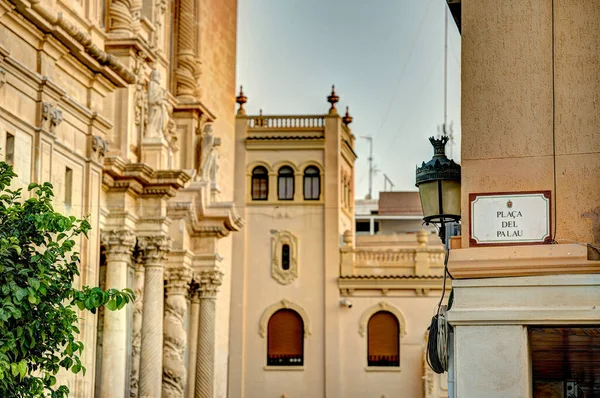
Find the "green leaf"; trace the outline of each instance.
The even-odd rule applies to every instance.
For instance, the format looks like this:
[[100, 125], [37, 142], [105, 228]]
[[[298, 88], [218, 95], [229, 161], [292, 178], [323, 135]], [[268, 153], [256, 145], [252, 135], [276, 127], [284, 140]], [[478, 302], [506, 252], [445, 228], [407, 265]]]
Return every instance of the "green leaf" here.
[[37, 302], [36, 297], [32, 295], [29, 295], [28, 297], [28, 301], [33, 304], [36, 304]]
[[106, 304], [106, 308], [107, 308], [111, 311], [112, 311], [116, 310], [117, 306], [116, 301], [113, 299]]
[[18, 364], [18, 368], [21, 379], [23, 379], [25, 376], [27, 372], [27, 365], [25, 361], [23, 360]]

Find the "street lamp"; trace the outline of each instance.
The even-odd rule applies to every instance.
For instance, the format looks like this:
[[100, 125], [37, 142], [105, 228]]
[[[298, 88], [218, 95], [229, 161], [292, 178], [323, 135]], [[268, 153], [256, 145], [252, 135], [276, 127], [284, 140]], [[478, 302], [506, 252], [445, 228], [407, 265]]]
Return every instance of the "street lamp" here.
[[433, 224], [439, 224], [439, 236], [445, 245], [445, 223], [452, 221], [459, 221], [461, 217], [461, 167], [451, 159], [448, 159], [445, 153], [445, 146], [449, 139], [448, 135], [444, 135], [439, 139], [430, 136], [429, 140], [434, 148], [434, 154], [433, 158], [416, 169], [416, 185], [419, 189], [420, 197], [424, 215], [423, 219], [426, 225]]

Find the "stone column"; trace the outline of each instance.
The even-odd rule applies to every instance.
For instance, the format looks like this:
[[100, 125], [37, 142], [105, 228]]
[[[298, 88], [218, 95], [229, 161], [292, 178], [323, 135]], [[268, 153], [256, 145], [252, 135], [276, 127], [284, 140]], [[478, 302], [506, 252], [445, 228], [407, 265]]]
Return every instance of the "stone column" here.
[[134, 255], [135, 266], [134, 281], [134, 291], [136, 298], [134, 305], [132, 328], [132, 346], [130, 390], [130, 398], [138, 398], [140, 360], [142, 324], [144, 285], [144, 279], [145, 275], [141, 252], [137, 251]]
[[190, 298], [191, 304], [189, 324], [189, 338], [188, 345], [189, 349], [188, 362], [188, 367], [187, 398], [194, 398], [195, 390], [196, 363], [198, 330], [199, 326], [200, 304], [200, 296], [199, 285], [194, 282], [190, 288]]
[[[124, 396], [126, 390], [127, 368], [127, 314], [126, 310], [118, 311], [112, 311], [104, 310], [103, 344], [100, 397], [113, 397]], [[127, 287], [127, 280], [128, 270], [131, 265], [131, 258], [136, 239], [132, 232], [124, 230], [114, 230], [102, 233], [101, 238], [102, 244], [105, 249], [106, 261], [106, 275], [105, 284], [106, 288], [122, 289]]]
[[185, 350], [187, 343], [187, 332], [184, 326], [184, 321], [187, 310], [187, 295], [192, 276], [192, 272], [190, 268], [183, 266], [181, 267], [168, 269], [167, 274], [166, 295], [164, 321], [163, 377], [162, 382], [162, 398], [183, 398], [187, 380], [185, 358]]
[[215, 329], [216, 299], [218, 288], [222, 282], [223, 273], [217, 270], [206, 270], [200, 272], [199, 276], [200, 292], [200, 312], [198, 334], [196, 373], [195, 388], [195, 397], [200, 398], [213, 398], [214, 394]]
[[114, 33], [127, 35], [131, 34], [133, 18], [131, 9], [132, 9], [133, 4], [132, 0], [112, 0], [109, 5], [109, 31]]
[[145, 270], [143, 311], [139, 379], [139, 391], [138, 396], [142, 398], [161, 397], [162, 383], [163, 355], [164, 272], [164, 264], [171, 246], [171, 239], [165, 236], [150, 236], [138, 238], [138, 244], [142, 252]]
[[185, 97], [189, 99], [193, 99], [196, 93], [196, 78], [199, 78], [196, 69], [197, 60], [194, 51], [196, 36], [195, 11], [196, 1], [192, 0], [180, 0], [179, 5], [179, 18], [177, 44], [177, 67], [175, 71], [176, 83], [176, 95], [179, 97]]

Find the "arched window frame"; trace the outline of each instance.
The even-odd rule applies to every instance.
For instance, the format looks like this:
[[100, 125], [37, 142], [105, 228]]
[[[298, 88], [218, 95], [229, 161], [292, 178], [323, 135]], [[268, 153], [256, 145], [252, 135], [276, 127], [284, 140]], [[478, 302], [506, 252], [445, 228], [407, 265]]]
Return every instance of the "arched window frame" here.
[[[289, 231], [283, 230], [271, 230], [271, 275], [279, 284], [286, 285], [291, 283], [299, 277], [298, 263], [298, 238]], [[282, 257], [284, 244], [289, 246], [289, 267], [287, 270], [283, 268], [283, 261]]]
[[[286, 299], [277, 302], [265, 309], [259, 321], [259, 328], [258, 333], [265, 341], [264, 349], [265, 354], [263, 358], [267, 359], [268, 341], [267, 337], [268, 329], [268, 324], [272, 315], [281, 309], [290, 309], [296, 312], [301, 318], [303, 322], [304, 329], [303, 360], [303, 364], [307, 363], [307, 358], [306, 341], [311, 335], [311, 324], [307, 312], [299, 305]], [[278, 367], [268, 366], [265, 360], [265, 370], [274, 369], [278, 369]], [[290, 370], [294, 367], [285, 367]], [[297, 369], [304, 369], [301, 366]]]
[[[370, 316], [367, 326], [367, 366], [372, 367], [400, 367], [400, 327], [398, 319], [391, 313], [385, 310], [381, 310]], [[372, 339], [371, 332], [372, 328], [371, 323], [375, 321], [375, 318], [380, 316], [387, 317], [395, 323], [394, 325], [397, 334], [394, 338], [396, 346], [397, 347], [395, 352], [391, 352], [383, 356], [371, 352], [371, 347]], [[381, 344], [381, 340], [375, 339], [375, 343]]]
[[402, 312], [396, 307], [384, 301], [381, 302], [366, 309], [362, 314], [359, 320], [359, 325], [358, 332], [361, 337], [367, 337], [365, 340], [365, 361], [367, 364], [367, 370], [372, 369], [384, 370], [388, 371], [393, 370], [399, 370], [401, 366], [387, 367], [368, 367], [368, 323], [372, 316], [379, 312], [384, 311], [388, 312], [395, 316], [399, 325], [399, 355], [401, 355], [401, 341], [407, 332], [407, 327], [406, 320]]
[[[301, 315], [292, 309], [288, 308], [281, 308], [274, 312], [269, 318], [267, 325], [267, 354], [266, 358], [267, 362], [267, 366], [271, 367], [274, 366], [282, 366], [286, 367], [303, 366], [304, 364], [304, 323]], [[300, 351], [299, 355], [295, 355], [292, 357], [282, 358], [279, 356], [272, 358], [273, 354], [270, 349], [270, 344], [272, 337], [271, 323], [274, 317], [283, 311], [292, 313], [300, 323], [302, 334], [299, 338], [301, 341], [294, 340], [293, 346], [294, 345], [300, 344]], [[289, 333], [289, 328], [285, 331]]]
[[289, 201], [294, 199], [295, 189], [295, 172], [293, 167], [286, 165], [283, 166], [278, 169], [277, 184], [277, 190], [278, 200], [285, 201]]
[[[304, 200], [320, 200], [321, 194], [321, 172], [320, 168], [314, 165], [309, 165], [304, 169], [303, 178], [303, 186]], [[314, 192], [315, 182], [316, 182], [317, 191], [316, 196]], [[309, 171], [316, 171], [316, 174], [308, 174]], [[311, 188], [307, 191], [307, 186]]]
[[[264, 201], [268, 200], [269, 194], [269, 172], [267, 168], [261, 165], [253, 167], [251, 174], [251, 184], [250, 189], [251, 199], [254, 201]], [[255, 195], [255, 183], [261, 184], [261, 182], [265, 184], [264, 194], [262, 195], [259, 194]], [[263, 174], [258, 174], [257, 171], [265, 172]], [[262, 190], [258, 186], [258, 194]]]

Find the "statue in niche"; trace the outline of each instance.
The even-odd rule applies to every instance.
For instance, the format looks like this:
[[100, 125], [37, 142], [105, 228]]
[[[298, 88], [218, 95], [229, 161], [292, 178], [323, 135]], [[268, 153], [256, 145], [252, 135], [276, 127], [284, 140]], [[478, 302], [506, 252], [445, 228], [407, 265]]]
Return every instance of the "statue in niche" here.
[[207, 124], [204, 129], [202, 136], [201, 144], [200, 179], [204, 181], [211, 181], [213, 186], [216, 187], [217, 174], [218, 170], [219, 150], [221, 143], [221, 138], [213, 136], [212, 128], [212, 124]]
[[150, 73], [150, 81], [148, 87], [148, 120], [145, 132], [145, 137], [150, 138], [166, 137], [168, 128], [172, 107], [168, 100], [167, 92], [160, 84], [161, 77], [159, 71], [156, 69]]

